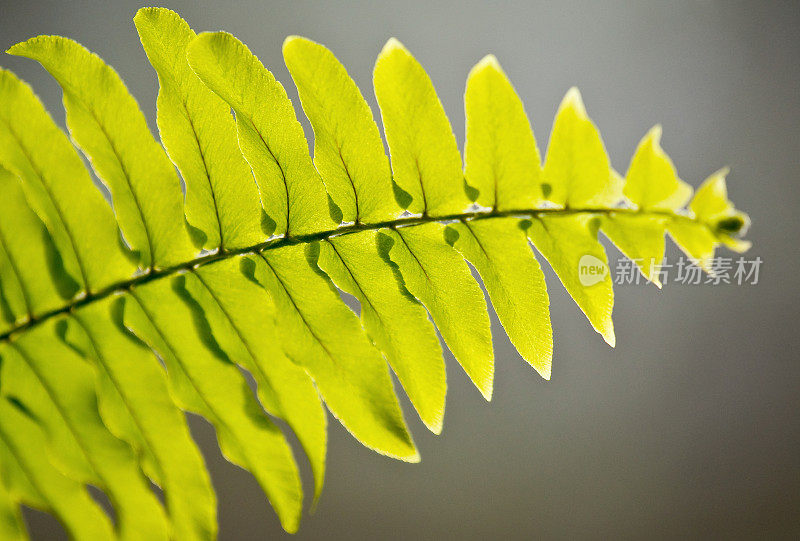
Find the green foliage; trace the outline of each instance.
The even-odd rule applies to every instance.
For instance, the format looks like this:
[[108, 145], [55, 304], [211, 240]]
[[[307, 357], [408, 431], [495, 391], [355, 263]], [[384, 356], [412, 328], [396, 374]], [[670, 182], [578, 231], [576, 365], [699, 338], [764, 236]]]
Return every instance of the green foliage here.
[[[287, 532], [297, 531], [304, 502], [299, 468], [285, 432], [293, 431], [311, 466], [315, 503], [324, 486], [327, 410], [367, 448], [410, 463], [420, 460], [389, 375], [392, 369], [425, 426], [439, 434], [445, 411], [446, 375], [438, 333], [486, 400], [493, 392], [494, 359], [486, 300], [469, 267], [476, 269], [502, 325], [522, 357], [547, 380], [551, 375], [553, 343], [547, 287], [535, 250], [548, 262], [593, 327], [614, 346], [612, 277], [584, 285], [577, 270], [583, 257], [608, 262], [597, 234], [602, 231], [656, 286], [667, 233], [705, 269], [720, 243], [740, 252], [749, 245], [738, 237], [750, 222], [727, 198], [724, 169], [709, 177], [684, 209], [692, 193], [660, 146], [660, 126], [642, 139], [624, 179], [613, 170], [601, 139], [576, 89], [569, 90], [557, 113], [543, 163], [521, 100], [495, 58], [488, 55], [470, 71], [465, 96], [467, 130], [464, 166], [449, 122], [426, 71], [398, 41], [390, 39], [378, 57], [373, 78], [390, 157], [366, 100], [330, 50], [305, 38], [288, 37], [282, 51], [314, 133], [314, 159], [284, 87], [239, 40], [223, 32], [196, 34], [175, 12], [145, 7], [134, 20], [160, 84], [157, 112], [160, 143], [150, 134], [141, 111], [115, 71], [75, 41], [45, 35], [11, 47], [8, 52], [38, 60], [62, 86], [70, 136], [57, 127], [28, 86], [8, 71], [0, 73], [0, 538], [25, 539], [20, 504], [52, 513], [74, 539], [211, 539], [217, 535], [216, 498], [202, 458], [188, 430], [185, 411], [201, 415], [214, 426], [223, 455], [255, 476]], [[113, 211], [95, 187], [70, 139], [80, 148], [112, 195]], [[104, 491], [115, 510], [113, 522], [89, 496], [88, 485]], [[341, 291], [353, 295], [361, 305], [358, 315], [342, 301]], [[151, 482], [163, 491], [163, 504], [153, 491]]]

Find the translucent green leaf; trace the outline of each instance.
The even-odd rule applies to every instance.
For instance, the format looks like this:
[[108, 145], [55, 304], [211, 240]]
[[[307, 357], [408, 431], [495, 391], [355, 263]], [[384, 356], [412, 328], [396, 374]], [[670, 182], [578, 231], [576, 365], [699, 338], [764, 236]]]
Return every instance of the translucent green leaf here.
[[[0, 246], [7, 258], [7, 269], [4, 273], [3, 286], [13, 287], [12, 275], [16, 277], [19, 286], [18, 295], [9, 289], [7, 298], [15, 298], [8, 306], [15, 311], [16, 320], [24, 320], [28, 317], [58, 308], [78, 291], [78, 285], [63, 270], [60, 257], [47, 230], [36, 214], [28, 206], [18, 178], [0, 166]], [[20, 305], [19, 296], [24, 301]]]
[[403, 286], [427, 308], [447, 345], [473, 382], [487, 400], [492, 397], [494, 367], [491, 332], [486, 303], [480, 287], [473, 278], [465, 261], [444, 239], [444, 225], [437, 223], [430, 223], [409, 227], [382, 229], [378, 236], [379, 249], [387, 252]]
[[275, 223], [273, 234], [299, 235], [332, 229], [340, 220], [333, 221], [325, 187], [311, 160], [303, 130], [283, 87], [242, 42], [229, 33], [201, 33], [187, 47], [187, 56], [190, 66], [206, 85], [229, 104], [236, 113], [239, 142], [242, 152], [252, 168], [261, 193], [262, 202], [268, 215]]
[[37, 60], [58, 81], [64, 92], [64, 104], [67, 111], [67, 122], [74, 140], [90, 158], [97, 175], [109, 186], [120, 226], [130, 246], [139, 252], [143, 267], [167, 267], [191, 258], [195, 253], [186, 228], [183, 213], [180, 182], [173, 166], [148, 129], [144, 116], [117, 73], [97, 56], [76, 42], [59, 36], [40, 36], [11, 47], [8, 53]]
[[[41, 428], [24, 405], [13, 397], [3, 395], [0, 399], [0, 409], [10, 406], [17, 412], [18, 416], [11, 414], [4, 417], [0, 423], [0, 484], [7, 495], [15, 504], [25, 505], [35, 509], [47, 509], [48, 505], [40, 492], [34, 485], [24, 467], [17, 459], [14, 454], [13, 437], [5, 436], [4, 428], [13, 434], [20, 432], [28, 432], [42, 438], [42, 444], [46, 447]], [[58, 472], [48, 460], [47, 463], [53, 472]], [[6, 442], [11, 442], [10, 447]]]
[[668, 225], [668, 232], [678, 247], [701, 268], [707, 272], [711, 272], [712, 261], [714, 256], [715, 250], [719, 243], [717, 239], [712, 233], [706, 225], [686, 219], [677, 218], [670, 221]]
[[735, 209], [734, 205], [728, 198], [725, 178], [729, 170], [725, 168], [713, 174], [701, 185], [690, 204], [689, 208], [694, 214], [698, 220], [708, 225], [721, 241], [734, 251], [743, 252], [750, 248], [750, 243], [736, 238], [746, 232], [750, 224], [749, 215]]
[[376, 346], [383, 352], [425, 425], [436, 434], [441, 432], [444, 413], [446, 390], [446, 374], [439, 341], [425, 309], [420, 303], [397, 283], [390, 267], [378, 251], [377, 231], [365, 231], [329, 239], [320, 245], [318, 264], [339, 288], [355, 296], [361, 302], [361, 320], [366, 331]]
[[660, 125], [655, 125], [640, 142], [632, 159], [627, 173], [623, 190], [624, 195], [642, 211], [653, 210], [673, 211], [683, 207], [691, 195], [693, 188], [678, 178], [674, 165], [669, 157], [660, 146], [660, 142], [662, 130]]
[[601, 226], [602, 231], [625, 256], [636, 264], [644, 277], [658, 287], [662, 287], [659, 276], [659, 272], [665, 253], [665, 234], [668, 217], [660, 215], [612, 213], [603, 218]]
[[0, 164], [20, 178], [29, 203], [48, 227], [62, 257], [66, 271], [89, 292], [130, 277], [135, 269], [122, 243], [118, 227], [110, 208], [94, 185], [78, 154], [66, 136], [55, 124], [39, 100], [28, 85], [18, 79], [10, 72], [0, 69]]
[[612, 320], [613, 300], [613, 286], [605, 250], [596, 238], [600, 219], [588, 214], [560, 216], [542, 216], [531, 221], [527, 231], [530, 239], [535, 247], [548, 261], [567, 291], [587, 317], [593, 328], [602, 335], [605, 341], [613, 347], [616, 343]]
[[545, 379], [550, 379], [553, 347], [552, 330], [549, 313], [549, 299], [542, 270], [531, 250], [518, 218], [494, 218], [489, 220], [463, 221], [449, 225], [446, 231], [446, 238], [478, 271], [486, 288], [499, 319], [510, 339], [522, 357]]
[[[31, 418], [16, 405], [5, 398], [0, 398], [0, 464], [10, 496], [24, 504], [53, 514], [61, 523], [70, 537], [78, 541], [85, 540], [114, 539], [113, 525], [109, 519], [92, 499], [84, 486], [60, 473], [48, 459], [47, 453], [40, 452], [47, 444], [43, 433]], [[11, 534], [0, 525], [0, 536], [5, 540], [15, 539]], [[8, 475], [11, 467], [17, 471], [14, 475]]]
[[407, 429], [393, 389], [385, 361], [366, 336], [357, 317], [343, 303], [326, 276], [316, 268], [317, 249], [312, 244], [311, 263], [307, 258], [304, 245], [296, 245], [265, 251], [259, 255], [268, 265], [264, 268], [253, 265], [255, 278], [267, 289], [276, 306], [278, 327], [285, 353], [290, 359], [304, 367], [314, 380], [323, 399], [334, 416], [364, 445], [382, 454], [412, 462], [419, 461], [419, 456]]
[[221, 451], [227, 459], [252, 473], [264, 491], [286, 531], [292, 533], [297, 530], [302, 509], [302, 489], [298, 471], [291, 450], [279, 428], [264, 414], [242, 374], [217, 343], [204, 316], [203, 308], [190, 296], [185, 287], [186, 277], [182, 275], [169, 280], [154, 281], [134, 289], [125, 307], [125, 324], [154, 349], [165, 362], [174, 391], [182, 405], [208, 419], [215, 427]]
[[751, 248], [752, 244], [750, 241], [745, 240], [729, 235], [724, 234], [720, 234], [719, 237], [721, 243], [731, 250], [737, 253], [742, 253], [747, 252]]
[[726, 215], [733, 210], [733, 206], [728, 199], [725, 178], [728, 172], [727, 168], [717, 171], [706, 179], [697, 191], [689, 206], [689, 208], [698, 219], [707, 222], [721, 215]]
[[[4, 247], [4, 242], [0, 238], [0, 332], [5, 332], [17, 325], [23, 323], [29, 316], [29, 310], [27, 306], [23, 288], [13, 262], [9, 257]], [[0, 236], [2, 236], [2, 223], [0, 219]], [[0, 177], [4, 174], [0, 171]]]
[[721, 242], [736, 252], [746, 252], [750, 247], [750, 242], [737, 238], [748, 229], [750, 221], [748, 215], [737, 210], [728, 198], [725, 177], [728, 173], [728, 169], [721, 169], [707, 178], [697, 191], [689, 206], [689, 210], [693, 213], [696, 220], [681, 216], [672, 217], [668, 225], [668, 232], [681, 250], [699, 266], [707, 272], [712, 273], [712, 262], [716, 248]]
[[[139, 438], [128, 441], [153, 458], [156, 471], [155, 480], [163, 489], [171, 523], [171, 535], [177, 539], [210, 539], [216, 536], [216, 499], [201, 455], [190, 434], [183, 412], [177, 409], [169, 394], [165, 372], [152, 352], [122, 326], [123, 302], [121, 298], [110, 298], [85, 306], [76, 312], [75, 320], [86, 333], [90, 348], [89, 353], [105, 376], [106, 385], [113, 386], [113, 392], [118, 394], [125, 408], [124, 414], [134, 424]], [[103, 418], [108, 425], [108, 416]]]
[[203, 232], [206, 238], [204, 247], [208, 249], [225, 248], [236, 249], [258, 244], [267, 238], [261, 228], [262, 212], [258, 191], [250, 169], [239, 150], [236, 138], [235, 124], [228, 105], [205, 86], [190, 68], [186, 59], [186, 47], [196, 36], [188, 24], [175, 13], [163, 8], [143, 8], [138, 11], [134, 21], [146, 53], [159, 78], [158, 113], [157, 119], [162, 141], [170, 157], [178, 167], [186, 184], [186, 216], [189, 223]]
[[[296, 532], [303, 506], [303, 487], [287, 429], [293, 432], [308, 457], [315, 484], [313, 508], [324, 484], [327, 416], [323, 403], [359, 441], [380, 453], [411, 462], [420, 460], [396, 395], [387, 359], [424, 423], [438, 434], [444, 416], [446, 373], [434, 324], [484, 398], [492, 398], [494, 368], [491, 327], [477, 272], [513, 345], [544, 378], [550, 378], [553, 346], [549, 299], [534, 243], [596, 330], [614, 345], [612, 281], [599, 229], [658, 286], [665, 230], [708, 272], [717, 245], [743, 251], [749, 218], [728, 201], [723, 170], [707, 180], [685, 210], [690, 191], [661, 147], [658, 125], [641, 140], [624, 182], [612, 167], [602, 141], [575, 88], [568, 92], [556, 115], [544, 166], [523, 104], [495, 58], [488, 55], [471, 70], [465, 91], [466, 141], [464, 169], [452, 129], [428, 74], [401, 44], [392, 38], [378, 57], [373, 76], [392, 164], [366, 100], [341, 64], [325, 46], [297, 36], [284, 41], [284, 57], [315, 135], [314, 159], [285, 89], [240, 40], [221, 32], [197, 35], [174, 11], [144, 7], [134, 18], [145, 51], [159, 78], [158, 127], [167, 152], [152, 136], [141, 111], [114, 70], [73, 40], [44, 35], [12, 47], [11, 52], [38, 60], [61, 84], [70, 132], [111, 192], [119, 226], [72, 145], [25, 83], [0, 71], [0, 539], [24, 536], [19, 510], [21, 504], [54, 514], [77, 539], [209, 539], [216, 536], [215, 495], [181, 409], [203, 416], [214, 426], [223, 456], [254, 474], [286, 531]], [[91, 487], [107, 495], [113, 508], [106, 518]], [[185, 202], [176, 169], [185, 177]], [[351, 294], [361, 307], [348, 308]]]
[[386, 44], [378, 57], [374, 71], [375, 94], [380, 107], [384, 130], [390, 151], [394, 181], [405, 194], [405, 200], [398, 198], [401, 204], [411, 212], [434, 216], [458, 213], [468, 207], [470, 202], [466, 195], [460, 155], [452, 129], [431, 81], [424, 69], [400, 42], [392, 38]]
[[289, 36], [284, 43], [283, 50], [285, 62], [297, 87], [303, 108], [314, 129], [314, 162], [321, 175], [330, 194], [341, 210], [345, 222], [380, 222], [389, 220], [400, 214], [392, 189], [390, 168], [381, 137], [369, 107], [345, 68], [326, 47], [301, 37]]
[[579, 91], [573, 87], [566, 94], [557, 112], [547, 149], [543, 174], [547, 199], [559, 205], [570, 208], [613, 206], [622, 198], [622, 179], [610, 166], [610, 162], [598, 130], [587, 114]]
[[254, 276], [245, 276], [240, 268], [243, 261], [237, 258], [222, 261], [199, 268], [194, 276], [187, 276], [186, 288], [198, 304], [203, 307], [205, 316], [218, 343], [231, 360], [249, 371], [257, 383], [260, 402], [269, 413], [285, 421], [295, 433], [309, 458], [315, 481], [315, 501], [323, 487], [325, 470], [326, 432], [326, 414], [312, 381], [305, 370], [284, 356], [275, 324], [274, 304], [264, 290], [255, 281]]
[[[19, 506], [8, 490], [0, 475], [0, 538], [9, 541], [19, 541], [28, 539], [27, 531], [22, 516]], [[2, 473], [2, 466], [0, 463], [0, 474]], [[0, 442], [3, 438], [0, 434]], [[2, 433], [2, 428], [0, 428], [0, 433]]]
[[465, 175], [469, 185], [479, 190], [478, 204], [500, 210], [535, 208], [541, 201], [541, 164], [539, 150], [522, 102], [494, 56], [489, 54], [470, 70], [464, 98], [466, 117]]
[[[9, 347], [16, 353], [16, 375], [12, 376], [14, 394], [44, 427], [51, 439], [51, 450], [59, 452], [64, 448], [78, 449], [89, 472], [80, 472], [81, 465], [70, 470], [77, 480], [97, 485], [106, 492], [116, 512], [118, 533], [122, 539], [164, 539], [168, 538], [167, 523], [163, 509], [141, 473], [137, 459], [130, 447], [112, 435], [103, 424], [97, 409], [93, 369], [76, 352], [61, 342], [55, 328], [59, 319], [51, 319], [31, 330]], [[4, 381], [8, 374], [6, 367], [9, 357], [4, 349], [3, 354]], [[33, 385], [39, 385], [42, 389], [34, 389]]]
[[65, 475], [82, 483], [98, 486], [102, 484], [96, 472], [92, 467], [67, 423], [65, 423], [55, 403], [48, 395], [47, 391], [16, 348], [12, 347], [10, 343], [0, 343], [0, 358], [3, 362], [0, 366], [0, 395], [4, 396], [23, 409], [30, 418], [35, 420], [44, 431], [47, 438], [47, 444], [44, 448], [44, 454]]
[[144, 438], [135, 420], [129, 410], [124, 397], [118, 388], [112, 374], [100, 363], [103, 359], [98, 360], [96, 348], [78, 319], [64, 318], [59, 320], [54, 330], [61, 342], [70, 348], [89, 364], [95, 366], [95, 390], [97, 397], [97, 408], [103, 423], [113, 435], [131, 445], [141, 461], [141, 466], [145, 474], [157, 484], [162, 483], [154, 457], [144, 443]]

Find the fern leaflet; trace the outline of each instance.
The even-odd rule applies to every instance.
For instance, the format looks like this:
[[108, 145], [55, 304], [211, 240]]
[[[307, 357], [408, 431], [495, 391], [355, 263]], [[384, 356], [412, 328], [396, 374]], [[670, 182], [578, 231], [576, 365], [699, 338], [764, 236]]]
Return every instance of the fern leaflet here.
[[[469, 268], [477, 270], [502, 325], [522, 357], [546, 380], [551, 376], [553, 341], [546, 282], [533, 248], [544, 257], [594, 329], [613, 347], [613, 288], [608, 273], [591, 286], [580, 282], [579, 267], [584, 256], [607, 264], [601, 231], [658, 287], [666, 233], [706, 271], [719, 244], [741, 252], [750, 246], [740, 238], [750, 221], [728, 201], [724, 169], [713, 174], [693, 195], [660, 145], [660, 126], [643, 137], [624, 178], [611, 167], [603, 142], [576, 89], [570, 89], [559, 108], [543, 161], [520, 99], [494, 56], [486, 56], [469, 73], [465, 95], [467, 128], [464, 166], [450, 125], [428, 74], [401, 43], [391, 38], [377, 58], [373, 81], [390, 157], [365, 99], [342, 65], [326, 47], [295, 35], [285, 40], [284, 57], [315, 135], [313, 157], [285, 88], [238, 39], [224, 32], [196, 34], [177, 14], [162, 8], [143, 8], [133, 20], [160, 84], [157, 107], [160, 143], [149, 132], [143, 114], [115, 71], [78, 43], [58, 36], [40, 36], [14, 46], [7, 52], [37, 60], [62, 87], [70, 137], [57, 127], [29, 87], [10, 72], [0, 72], [0, 537], [25, 538], [20, 504], [52, 512], [74, 539], [211, 539], [217, 535], [216, 498], [200, 453], [189, 432], [184, 411], [202, 415], [214, 426], [223, 455], [255, 476], [287, 532], [297, 531], [304, 500], [298, 466], [279, 419], [293, 432], [312, 466], [315, 503], [324, 486], [327, 410], [366, 447], [409, 463], [420, 460], [390, 379], [390, 366], [424, 424], [435, 434], [442, 430], [447, 383], [439, 335], [487, 401], [493, 393], [494, 358], [486, 301]], [[113, 211], [94, 188], [73, 141], [111, 192]], [[113, 522], [88, 495], [89, 484], [106, 493], [116, 513]], [[357, 315], [342, 300], [340, 292], [352, 294], [362, 307]], [[151, 481], [164, 492], [163, 505], [151, 488]], [[257, 388], [253, 393], [242, 371], [252, 376]]]

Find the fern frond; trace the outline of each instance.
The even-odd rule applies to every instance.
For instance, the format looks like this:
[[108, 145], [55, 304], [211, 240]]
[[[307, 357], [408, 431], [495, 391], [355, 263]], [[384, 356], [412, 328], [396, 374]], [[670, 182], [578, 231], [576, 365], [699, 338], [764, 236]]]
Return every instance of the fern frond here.
[[[152, 138], [140, 109], [115, 71], [75, 41], [43, 35], [12, 47], [8, 52], [38, 60], [62, 86], [70, 138], [58, 128], [28, 86], [7, 70], [0, 75], [0, 537], [24, 538], [20, 504], [52, 512], [74, 539], [211, 539], [217, 535], [216, 499], [202, 458], [188, 430], [184, 411], [201, 415], [214, 426], [223, 455], [255, 476], [287, 532], [297, 531], [304, 501], [299, 469], [282, 425], [295, 434], [312, 467], [315, 503], [324, 486], [327, 410], [367, 448], [410, 463], [420, 460], [389, 375], [391, 367], [423, 423], [435, 434], [442, 430], [447, 382], [437, 330], [482, 396], [492, 398], [494, 363], [487, 303], [469, 265], [477, 271], [506, 333], [525, 361], [547, 380], [552, 372], [553, 339], [546, 282], [534, 249], [547, 261], [594, 329], [614, 346], [612, 277], [607, 272], [589, 285], [580, 279], [580, 265], [608, 263], [599, 231], [638, 265], [643, 276], [658, 286], [666, 233], [706, 271], [719, 244], [741, 252], [750, 246], [740, 238], [750, 221], [728, 201], [724, 169], [710, 176], [693, 197], [660, 144], [661, 128], [656, 126], [641, 140], [624, 178], [613, 169], [600, 136], [576, 89], [569, 90], [558, 110], [543, 162], [522, 102], [494, 56], [487, 56], [470, 71], [465, 92], [466, 141], [464, 166], [446, 113], [426, 72], [400, 41], [389, 40], [375, 64], [374, 85], [390, 156], [362, 93], [330, 50], [303, 37], [286, 38], [283, 54], [315, 136], [313, 157], [286, 90], [241, 41], [224, 32], [196, 34], [177, 14], [162, 8], [144, 8], [133, 19], [147, 55], [159, 78], [157, 117], [161, 143]], [[70, 139], [81, 149], [111, 193], [113, 212], [95, 188]], [[106, 493], [117, 516], [113, 522], [89, 496], [89, 484]], [[342, 301], [342, 291], [357, 298], [358, 315]], [[163, 505], [150, 486], [163, 490]]]

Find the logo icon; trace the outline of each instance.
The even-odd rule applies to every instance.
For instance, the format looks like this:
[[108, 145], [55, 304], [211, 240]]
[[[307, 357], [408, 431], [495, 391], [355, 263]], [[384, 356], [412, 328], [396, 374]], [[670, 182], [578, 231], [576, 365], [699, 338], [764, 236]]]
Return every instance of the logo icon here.
[[590, 254], [586, 254], [580, 258], [578, 266], [578, 274], [580, 283], [585, 287], [591, 286], [604, 280], [609, 272], [607, 264], [600, 259]]

